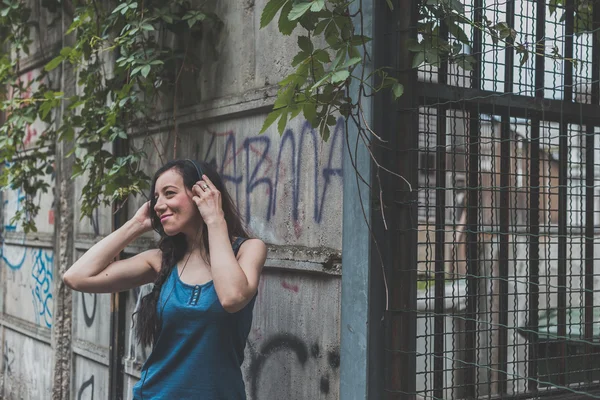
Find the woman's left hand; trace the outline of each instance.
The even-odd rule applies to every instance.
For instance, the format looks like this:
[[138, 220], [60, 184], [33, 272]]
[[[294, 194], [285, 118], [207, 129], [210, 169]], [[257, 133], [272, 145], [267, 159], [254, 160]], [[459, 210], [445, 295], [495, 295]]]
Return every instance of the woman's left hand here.
[[192, 198], [196, 204], [203, 219], [206, 224], [210, 224], [224, 219], [224, 214], [222, 208], [222, 199], [221, 194], [206, 175], [202, 175], [202, 180], [198, 181], [192, 188], [193, 197]]

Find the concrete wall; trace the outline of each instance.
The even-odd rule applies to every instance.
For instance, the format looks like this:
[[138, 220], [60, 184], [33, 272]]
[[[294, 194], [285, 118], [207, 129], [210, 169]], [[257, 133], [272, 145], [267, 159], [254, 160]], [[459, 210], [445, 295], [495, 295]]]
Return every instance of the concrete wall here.
[[[178, 100], [177, 129], [173, 128], [172, 100], [165, 100], [159, 123], [152, 132], [134, 132], [134, 143], [148, 152], [144, 167], [150, 175], [172, 155], [177, 135], [177, 157], [190, 157], [215, 164], [254, 234], [269, 244], [269, 255], [260, 286], [253, 325], [247, 345], [244, 371], [249, 399], [338, 399], [342, 208], [342, 159], [345, 149], [343, 124], [340, 120], [327, 144], [322, 144], [317, 134], [301, 117], [289, 122], [283, 137], [273, 128], [263, 135], [258, 134], [272, 103], [278, 80], [289, 70], [288, 61], [294, 55], [296, 38], [277, 35], [274, 27], [258, 30], [260, 14], [267, 1], [218, 2], [214, 10], [225, 22], [219, 30], [206, 30], [203, 41], [192, 46], [202, 60], [200, 71], [186, 71]], [[55, 175], [47, 177], [54, 191], [40, 198], [42, 209], [37, 220], [38, 234], [26, 236], [19, 226], [8, 223], [22, 199], [19, 190], [1, 193], [2, 234], [0, 272], [0, 337], [3, 356], [0, 360], [0, 399], [47, 399], [59, 384], [55, 374], [67, 374], [71, 399], [108, 399], [109, 355], [111, 324], [111, 296], [60, 291], [59, 260], [74, 260], [112, 230], [110, 209], [98, 208], [91, 219], [79, 220], [79, 197], [86, 177], [68, 181], [68, 161], [58, 158], [57, 170], [65, 170], [58, 183]], [[138, 347], [131, 331], [131, 316], [138, 301], [151, 287], [147, 286], [129, 291], [126, 302], [124, 398], [131, 398], [131, 389], [140, 376], [140, 367], [151, 350]], [[60, 27], [41, 32], [22, 79], [30, 79], [53, 55], [61, 40]], [[68, 365], [60, 364], [56, 342], [66, 328], [70, 333]], [[62, 78], [58, 69], [53, 82], [63, 82], [65, 93], [75, 93], [74, 74], [68, 70]], [[150, 234], [125, 249], [131, 255], [152, 246], [156, 237]], [[130, 216], [145, 199], [139, 197], [128, 204]], [[30, 146], [42, 128], [33, 124], [28, 139]], [[35, 17], [42, 22], [50, 18], [37, 8]], [[60, 314], [60, 326], [52, 318]]]

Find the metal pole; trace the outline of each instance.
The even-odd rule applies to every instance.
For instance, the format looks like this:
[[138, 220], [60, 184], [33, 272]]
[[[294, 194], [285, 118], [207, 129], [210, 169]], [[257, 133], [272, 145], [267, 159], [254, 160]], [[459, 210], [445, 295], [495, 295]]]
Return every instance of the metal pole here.
[[392, 196], [393, 204], [387, 207], [387, 214], [389, 230], [386, 234], [386, 242], [389, 247], [387, 264], [389, 293], [389, 311], [386, 316], [386, 399], [394, 399], [411, 400], [416, 398], [417, 322], [417, 272], [418, 230], [418, 163], [419, 107], [417, 78], [417, 69], [412, 67], [413, 55], [409, 49], [408, 42], [417, 38], [417, 23], [418, 17], [417, 2], [410, 0], [399, 0], [394, 3], [394, 10], [386, 12], [387, 18], [382, 22], [387, 32], [384, 65], [390, 66], [393, 74], [404, 87], [404, 93], [396, 103], [398, 108], [388, 107], [398, 112], [386, 112], [381, 132], [389, 149], [386, 159], [390, 160], [391, 169], [403, 177], [408, 183], [395, 176], [389, 176], [384, 189]]
[[[348, 152], [343, 155], [343, 221], [342, 258], [343, 262], [341, 307], [340, 384], [340, 399], [368, 399], [369, 381], [369, 337], [370, 321], [369, 314], [371, 236], [368, 225], [371, 221], [370, 188], [356, 177], [358, 172], [370, 185], [371, 167], [370, 155], [359, 137], [359, 128], [350, 120], [347, 125], [346, 139]], [[362, 16], [356, 16], [354, 22], [358, 26], [363, 23], [363, 34], [372, 38], [373, 1], [364, 0], [361, 7]], [[362, 109], [366, 120], [372, 123], [372, 105], [370, 100], [362, 99]], [[351, 101], [356, 101], [359, 95], [358, 84], [353, 84], [350, 89]], [[350, 5], [350, 13], [355, 14], [359, 5], [355, 2]], [[372, 45], [368, 42], [365, 49], [371, 54]], [[372, 68], [368, 63], [364, 71], [367, 75]], [[360, 75], [362, 71], [357, 70], [356, 74]]]

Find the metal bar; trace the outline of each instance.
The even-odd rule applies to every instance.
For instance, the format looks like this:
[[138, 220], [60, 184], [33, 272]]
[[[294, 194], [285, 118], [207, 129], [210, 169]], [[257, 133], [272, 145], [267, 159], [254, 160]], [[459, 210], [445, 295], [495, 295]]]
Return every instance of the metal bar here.
[[[478, 296], [478, 291], [480, 271], [478, 248], [478, 229], [479, 194], [479, 176], [480, 116], [478, 108], [470, 111], [469, 131], [467, 143], [467, 236], [467, 295], [465, 333], [465, 361], [467, 366], [464, 374], [465, 388], [465, 398], [478, 398], [477, 367], [477, 346]], [[473, 70], [471, 76], [472, 91], [480, 92], [481, 86], [481, 69], [482, 35], [480, 29], [473, 29], [473, 56], [476, 60], [473, 64]], [[481, 24], [483, 0], [474, 1], [473, 18], [476, 25]], [[438, 96], [438, 104], [443, 96]]]
[[559, 136], [559, 156], [560, 160], [559, 164], [558, 203], [558, 225], [559, 231], [558, 235], [557, 286], [558, 295], [557, 306], [558, 311], [557, 322], [557, 333], [559, 338], [562, 339], [559, 346], [559, 377], [558, 381], [560, 385], [565, 385], [566, 359], [566, 337], [567, 285], [567, 217], [568, 198], [567, 194], [568, 154], [568, 124], [561, 124]]
[[539, 352], [538, 345], [539, 305], [539, 251], [540, 213], [539, 205], [540, 201], [540, 124], [539, 120], [533, 120], [531, 129], [529, 181], [530, 193], [529, 228], [529, 256], [528, 302], [529, 306], [528, 319], [528, 390], [532, 392], [536, 392], [538, 388], [538, 356]]
[[[389, 117], [382, 128], [386, 139], [394, 137], [394, 154], [391, 154], [395, 171], [406, 179], [414, 189], [410, 190], [407, 184], [401, 179], [391, 179], [392, 184], [386, 190], [394, 195], [395, 203], [389, 210], [391, 231], [388, 235], [390, 248], [389, 271], [390, 308], [405, 310], [402, 314], [386, 313], [386, 341], [389, 351], [386, 358], [386, 399], [413, 400], [416, 394], [417, 296], [418, 204], [417, 190], [418, 184], [418, 154], [416, 150], [418, 146], [418, 99], [416, 91], [417, 70], [411, 66], [413, 54], [406, 44], [417, 38], [417, 26], [418, 16], [417, 3], [411, 0], [396, 0], [393, 11], [387, 10], [388, 19], [386, 25], [390, 33], [388, 50], [389, 64], [396, 71], [398, 80], [404, 87], [404, 93], [398, 100], [398, 113], [388, 112]], [[380, 2], [383, 7], [386, 3]]]
[[479, 281], [478, 242], [478, 197], [479, 193], [478, 186], [479, 182], [478, 175], [479, 145], [479, 115], [471, 115], [470, 127], [468, 136], [467, 199], [467, 278], [467, 300], [465, 330], [466, 337], [465, 342], [465, 361], [467, 366], [465, 373], [465, 393], [467, 398], [475, 398], [476, 372], [476, 363], [477, 309], [477, 289]]
[[[499, 261], [498, 282], [499, 286], [498, 347], [498, 393], [503, 394], [507, 392], [508, 335], [508, 310], [509, 244], [510, 196], [510, 165], [511, 155], [510, 112], [502, 114], [501, 132], [500, 167], [500, 210]], [[506, 63], [504, 80], [505, 84], [505, 93], [513, 93], [514, 63], [514, 53], [513, 46], [507, 45], [505, 52]], [[509, 0], [506, 5], [507, 26], [514, 27], [514, 19], [515, 7], [514, 0]], [[512, 212], [518, 212], [514, 208]], [[511, 43], [512, 38], [508, 38]]]
[[[379, 328], [381, 332], [380, 324], [371, 323], [370, 307], [371, 289], [371, 236], [368, 231], [371, 220], [371, 207], [369, 186], [371, 182], [371, 161], [367, 148], [361, 145], [351, 154], [346, 154], [343, 158], [343, 195], [347, 201], [343, 203], [343, 216], [342, 257], [344, 261], [344, 269], [347, 273], [342, 275], [341, 314], [341, 326], [347, 327], [341, 330], [340, 352], [342, 356], [340, 360], [340, 397], [358, 400], [365, 400], [369, 398], [370, 382], [370, 359], [381, 355], [383, 348], [371, 351], [372, 339], [370, 330]], [[382, 44], [384, 38], [373, 36], [373, 1], [362, 1], [362, 17], [354, 17], [358, 27], [361, 23], [365, 35], [375, 38], [375, 44]], [[364, 117], [371, 125], [374, 121], [372, 101], [363, 98], [361, 103]], [[349, 120], [347, 127], [347, 142], [354, 144], [359, 140], [359, 128]], [[355, 102], [358, 98], [359, 87], [354, 83], [350, 89], [350, 95]], [[372, 368], [382, 372], [382, 362], [377, 362]], [[358, 4], [351, 4], [350, 12], [355, 13]], [[366, 51], [371, 52], [373, 43], [366, 43]], [[356, 180], [359, 172], [367, 183]], [[371, 70], [364, 70], [368, 76]], [[382, 389], [373, 386], [373, 390]], [[355, 71], [360, 75], [362, 71]], [[379, 344], [383, 343], [380, 337]]]
[[594, 144], [594, 126], [586, 126], [586, 173], [586, 191], [585, 195], [586, 199], [585, 244], [585, 277], [584, 286], [585, 290], [584, 299], [584, 337], [586, 341], [586, 362], [587, 380], [592, 382], [593, 378], [589, 363], [589, 355], [592, 354], [593, 326], [594, 321], [593, 316], [594, 300], [593, 302], [594, 284], [594, 201], [594, 155], [595, 151]]
[[508, 338], [508, 280], [509, 258], [509, 240], [510, 200], [510, 162], [511, 158], [510, 139], [510, 123], [508, 115], [504, 115], [501, 128], [500, 193], [500, 208], [499, 263], [499, 300], [498, 355], [498, 393], [506, 393], [507, 389], [507, 376]]
[[445, 219], [446, 208], [446, 111], [444, 107], [440, 107], [437, 111], [437, 137], [436, 160], [436, 198], [435, 219], [436, 223], [435, 240], [435, 281], [434, 324], [434, 397], [439, 399], [443, 398], [444, 377], [444, 336], [445, 328], [444, 324], [445, 280], [445, 236], [446, 218]]
[[558, 100], [504, 93], [453, 86], [444, 86], [436, 83], [420, 82], [418, 84], [421, 106], [436, 106], [442, 104], [446, 105], [450, 108], [460, 110], [476, 110], [481, 113], [490, 114], [501, 114], [510, 111], [511, 117], [528, 118], [533, 114], [544, 115], [545, 120], [558, 122], [579, 123], [583, 120], [598, 121], [598, 106], [591, 104], [577, 104]]
[[[595, 160], [595, 141], [594, 126], [588, 124], [586, 127], [586, 154], [585, 158], [586, 166], [586, 222], [585, 245], [585, 279], [584, 286], [585, 290], [584, 299], [585, 310], [584, 313], [584, 335], [586, 342], [586, 354], [588, 354], [585, 362], [587, 373], [587, 382], [593, 381], [593, 372], [589, 363], [592, 352], [593, 329], [594, 319], [593, 315], [594, 305], [594, 244], [595, 192], [594, 194], [595, 174], [594, 168]], [[591, 103], [595, 105], [600, 104], [600, 38], [597, 33], [600, 30], [600, 3], [597, 3], [593, 9], [593, 29], [596, 34], [592, 34], [592, 78]]]
[[[560, 385], [566, 385], [566, 370], [567, 342], [566, 338], [567, 326], [567, 252], [567, 238], [568, 232], [567, 228], [568, 186], [569, 156], [569, 124], [563, 120], [560, 125], [559, 140], [559, 186], [558, 223], [559, 230], [558, 241], [558, 275], [557, 279], [558, 293], [557, 305], [558, 309], [557, 328], [558, 337], [562, 339], [559, 345], [559, 374], [558, 381]], [[573, 56], [574, 6], [573, 0], [566, 0], [565, 9], [565, 58], [563, 62], [564, 80], [564, 99], [565, 104], [571, 103], [573, 99], [573, 65], [571, 60]]]
[[[436, 194], [435, 223], [436, 227], [435, 236], [435, 276], [434, 325], [434, 356], [433, 397], [439, 399], [443, 398], [444, 380], [444, 346], [445, 324], [444, 308], [445, 296], [445, 266], [446, 190], [446, 152], [447, 124], [446, 107], [441, 106], [437, 108], [436, 167]], [[448, 68], [448, 63], [445, 59], [441, 64], [438, 71], [438, 82], [443, 85], [447, 84]], [[448, 39], [448, 29], [446, 24], [441, 22], [440, 37], [443, 41]]]
[[[546, 118], [545, 112], [534, 112], [531, 127], [531, 139], [529, 152], [530, 156], [529, 179], [530, 196], [529, 223], [529, 265], [528, 302], [529, 306], [528, 319], [528, 326], [529, 330], [528, 337], [528, 391], [533, 392], [538, 392], [538, 367], [539, 349], [538, 345], [539, 313], [539, 271], [540, 197], [540, 118]], [[537, 42], [535, 61], [535, 100], [544, 103], [545, 67], [545, 40], [546, 0], [536, 0], [536, 44]]]
[[536, 393], [534, 398], [531, 393], [516, 393], [509, 396], [501, 395], [486, 397], [486, 400], [507, 400], [505, 399], [516, 400], [547, 399], [552, 400], [588, 400], [591, 398], [597, 398], [600, 393], [600, 387], [598, 384], [577, 386], [575, 394], [572, 389], [568, 388], [554, 388], [551, 390], [542, 390]]

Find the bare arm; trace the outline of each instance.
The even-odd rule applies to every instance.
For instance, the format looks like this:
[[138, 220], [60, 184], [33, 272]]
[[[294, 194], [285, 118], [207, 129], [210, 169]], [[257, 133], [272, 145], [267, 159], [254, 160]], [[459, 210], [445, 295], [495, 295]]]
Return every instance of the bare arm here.
[[261, 272], [266, 259], [267, 249], [264, 243], [257, 239], [248, 240], [239, 251], [237, 259], [234, 254], [229, 238], [229, 234], [221, 204], [221, 194], [204, 174], [199, 182], [191, 188], [194, 194], [193, 199], [196, 203], [208, 230], [211, 272], [215, 290], [221, 304], [226, 311], [231, 312], [239, 311], [250, 301], [257, 291]]
[[267, 256], [267, 247], [260, 239], [251, 239], [245, 242], [240, 250], [236, 259], [230, 242], [226, 224], [224, 220], [220, 222], [215, 222], [208, 224], [211, 272], [216, 293], [224, 309], [229, 312], [235, 312], [241, 310], [253, 297], [257, 291], [261, 272]]
[[148, 203], [146, 203], [131, 220], [93, 246], [70, 267], [63, 277], [65, 284], [69, 287], [79, 291], [104, 293], [123, 291], [153, 281], [156, 277], [160, 262], [160, 250], [150, 250], [139, 254], [131, 258], [111, 263], [118, 254], [130, 243], [142, 234], [150, 229], [149, 219], [145, 220], [148, 213]]

